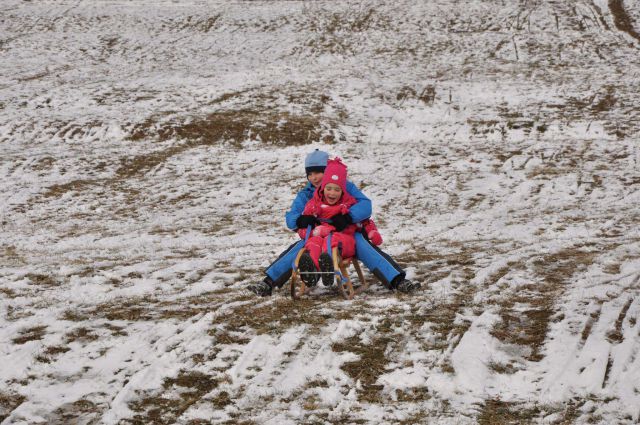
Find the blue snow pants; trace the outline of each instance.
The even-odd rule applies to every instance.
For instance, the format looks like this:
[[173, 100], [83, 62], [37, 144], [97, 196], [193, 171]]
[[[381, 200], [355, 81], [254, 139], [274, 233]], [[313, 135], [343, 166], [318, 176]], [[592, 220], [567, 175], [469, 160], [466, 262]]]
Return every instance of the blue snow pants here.
[[[388, 255], [374, 245], [360, 232], [356, 232], [354, 236], [356, 241], [356, 256], [387, 288], [391, 289], [391, 284], [399, 275], [402, 280], [406, 274], [401, 267]], [[304, 245], [304, 241], [300, 240], [287, 248], [265, 271], [266, 275], [274, 282], [274, 286], [280, 287], [290, 279], [292, 271], [292, 265], [298, 252]]]

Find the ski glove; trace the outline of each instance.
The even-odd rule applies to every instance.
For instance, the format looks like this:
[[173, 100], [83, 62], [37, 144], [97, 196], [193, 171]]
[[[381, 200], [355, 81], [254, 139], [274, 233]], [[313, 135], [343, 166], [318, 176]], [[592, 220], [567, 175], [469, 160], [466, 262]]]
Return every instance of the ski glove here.
[[347, 214], [340, 214], [333, 216], [331, 219], [331, 223], [336, 229], [339, 232], [343, 231], [348, 225], [352, 224], [352, 218]]
[[296, 226], [301, 229], [305, 229], [310, 225], [314, 226], [318, 221], [317, 220], [315, 216], [311, 215], [301, 215], [296, 221]]

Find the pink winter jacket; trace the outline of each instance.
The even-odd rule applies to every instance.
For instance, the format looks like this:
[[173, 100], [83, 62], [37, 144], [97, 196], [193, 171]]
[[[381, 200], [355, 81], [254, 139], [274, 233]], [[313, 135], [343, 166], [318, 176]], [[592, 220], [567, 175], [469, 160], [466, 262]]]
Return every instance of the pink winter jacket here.
[[[340, 200], [337, 204], [331, 205], [325, 203], [323, 195], [320, 192], [320, 190], [316, 190], [313, 197], [307, 203], [302, 214], [305, 215], [313, 215], [322, 221], [327, 220], [338, 214], [348, 214], [349, 208], [357, 202], [348, 192], [344, 192]], [[312, 236], [317, 236], [324, 237], [329, 235], [335, 228], [329, 223], [324, 222], [312, 229]], [[344, 229], [341, 233], [353, 235], [357, 229], [356, 224], [351, 224]], [[298, 229], [299, 236], [303, 239], [306, 237], [306, 229]]]

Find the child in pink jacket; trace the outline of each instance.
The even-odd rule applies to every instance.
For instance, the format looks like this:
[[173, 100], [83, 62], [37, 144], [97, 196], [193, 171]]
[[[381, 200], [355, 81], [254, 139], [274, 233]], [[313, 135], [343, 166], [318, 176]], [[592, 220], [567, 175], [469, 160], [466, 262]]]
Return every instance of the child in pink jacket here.
[[[371, 241], [378, 244], [382, 241], [373, 221], [369, 220], [360, 224], [351, 224], [339, 233], [331, 223], [331, 218], [337, 215], [343, 215], [349, 213], [349, 208], [357, 202], [346, 190], [347, 174], [347, 168], [339, 158], [328, 161], [321, 184], [312, 197], [306, 204], [303, 215], [315, 216], [320, 223], [315, 227], [305, 245], [306, 252], [300, 257], [299, 266], [302, 280], [310, 286], [314, 286], [317, 282], [317, 275], [312, 273], [318, 271], [334, 273], [333, 264], [327, 246], [329, 235], [331, 235], [330, 248], [339, 247], [342, 258], [355, 256], [355, 242], [354, 233], [364, 227]], [[334, 278], [333, 274], [322, 274], [323, 285], [330, 286]], [[298, 233], [302, 239], [306, 236], [306, 229], [300, 229]]]

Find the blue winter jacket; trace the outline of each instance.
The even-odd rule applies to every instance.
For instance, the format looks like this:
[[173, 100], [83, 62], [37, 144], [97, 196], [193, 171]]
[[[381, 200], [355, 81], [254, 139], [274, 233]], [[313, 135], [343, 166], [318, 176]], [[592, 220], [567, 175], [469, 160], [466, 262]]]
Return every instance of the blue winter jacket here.
[[[348, 193], [356, 199], [357, 203], [350, 207], [349, 214], [351, 216], [353, 223], [357, 223], [370, 217], [372, 212], [371, 202], [369, 198], [364, 195], [352, 182], [347, 181], [346, 188]], [[292, 204], [290, 209], [285, 216], [287, 227], [292, 230], [297, 230], [296, 220], [301, 216], [306, 204], [313, 196], [315, 188], [309, 181], [306, 186], [297, 194]]]

